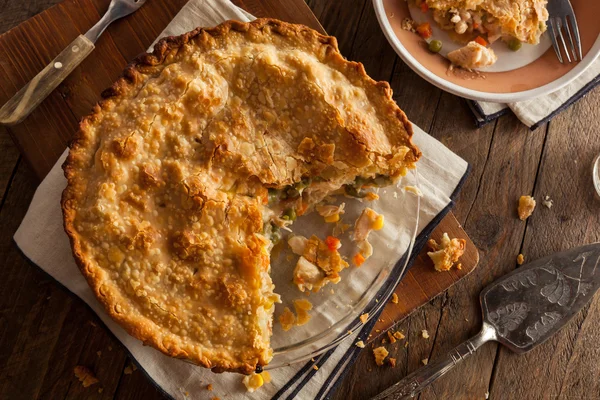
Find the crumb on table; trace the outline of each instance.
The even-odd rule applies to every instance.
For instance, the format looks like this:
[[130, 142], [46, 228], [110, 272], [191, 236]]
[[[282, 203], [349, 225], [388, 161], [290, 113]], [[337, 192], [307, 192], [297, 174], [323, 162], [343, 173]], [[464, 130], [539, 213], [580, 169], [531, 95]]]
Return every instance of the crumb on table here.
[[423, 338], [428, 339], [430, 337], [428, 331], [426, 330], [422, 330], [421, 335]]
[[401, 340], [405, 338], [405, 335], [400, 331], [396, 331], [393, 335], [396, 339]]
[[536, 206], [536, 202], [532, 196], [520, 196], [518, 204], [518, 210], [517, 208], [519, 218], [523, 221], [527, 219], [527, 218], [531, 216]]
[[542, 203], [546, 208], [551, 209], [551, 208], [553, 205], [553, 201], [550, 197], [546, 195], [542, 201]]
[[397, 294], [395, 293], [393, 293], [391, 298], [391, 302], [394, 304], [398, 304], [399, 303], [399, 299]]
[[388, 358], [388, 361], [392, 368], [394, 368], [396, 365], [396, 360], [397, 359], [389, 357], [391, 358]]
[[74, 373], [76, 377], [77, 377], [84, 387], [88, 387], [99, 382], [99, 381], [95, 376], [90, 369], [84, 366], [76, 366], [74, 369]]
[[522, 265], [524, 262], [524, 258], [523, 254], [519, 254], [517, 257], [517, 263], [518, 265]]
[[421, 361], [423, 365], [427, 365], [428, 363], [428, 358], [426, 358], [422, 360]]
[[374, 349], [373, 348], [373, 353], [375, 357], [375, 361], [378, 366], [382, 366], [386, 357], [390, 354], [389, 353], [383, 346], [381, 346]]
[[360, 348], [364, 348], [365, 347], [365, 343], [362, 340], [357, 342], [356, 341], [355, 345]]
[[447, 233], [443, 233], [442, 237], [439, 243], [432, 239], [430, 239], [427, 243], [431, 251], [427, 253], [430, 258], [433, 262], [434, 266], [437, 271], [447, 271], [451, 269], [454, 264], [458, 262], [459, 258], [464, 254], [466, 243], [465, 239], [450, 238]]

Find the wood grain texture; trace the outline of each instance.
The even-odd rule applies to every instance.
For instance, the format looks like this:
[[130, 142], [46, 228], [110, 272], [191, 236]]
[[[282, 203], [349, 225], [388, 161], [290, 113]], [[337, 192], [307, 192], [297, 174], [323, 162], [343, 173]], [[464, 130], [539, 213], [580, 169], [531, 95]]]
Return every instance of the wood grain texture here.
[[[369, 0], [308, 0], [309, 5], [328, 33], [336, 35], [343, 55], [362, 62], [375, 79], [391, 81], [394, 97], [411, 119], [471, 163], [472, 170], [453, 211], [482, 253], [480, 267], [448, 291], [430, 301], [393, 328], [404, 332], [407, 339], [385, 345], [397, 362], [396, 368], [375, 366], [371, 346], [381, 345], [381, 338], [374, 340], [360, 355], [335, 394], [334, 399], [365, 399], [418, 368], [423, 360], [443, 353], [479, 330], [480, 314], [477, 298], [480, 290], [490, 281], [516, 267], [515, 256], [522, 251], [528, 260], [562, 249], [598, 240], [599, 201], [592, 196], [590, 162], [598, 148], [597, 90], [542, 128], [531, 133], [509, 115], [479, 130], [473, 126], [471, 114], [461, 100], [426, 83], [403, 64], [390, 49], [380, 31]], [[121, 373], [129, 363], [124, 349], [82, 302], [75, 299], [36, 267], [25, 262], [10, 240], [26, 210], [38, 180], [26, 162], [20, 162], [16, 147], [12, 147], [0, 127], [0, 187], [5, 192], [0, 208], [0, 256], [3, 260], [3, 278], [0, 282], [0, 398], [84, 398], [161, 399], [165, 398], [138, 370], [129, 375]], [[520, 357], [491, 344], [422, 394], [420, 399], [483, 399], [488, 391], [491, 399], [600, 399], [599, 339], [600, 300], [597, 296], [593, 303], [577, 316], [566, 329], [535, 351]], [[79, 117], [87, 112], [102, 90], [116, 78], [126, 62], [148, 46], [185, 1], [148, 2], [137, 14], [112, 25], [99, 41], [107, 64], [82, 65], [52, 94], [53, 100], [44, 103], [34, 121], [11, 133], [21, 141], [33, 142], [33, 128], [57, 117], [61, 128], [49, 127], [47, 137], [34, 142], [43, 157], [33, 168], [42, 176], [69, 139]], [[0, 57], [0, 101], [7, 99], [76, 36], [92, 25], [107, 8], [107, 0], [68, 0], [50, 11], [52, 19], [41, 15], [30, 21], [27, 30], [1, 49], [11, 57]], [[48, 5], [53, 0], [0, 0], [0, 25]], [[537, 200], [548, 194], [556, 203], [550, 210], [540, 206], [526, 223], [516, 220], [515, 200], [524, 193], [533, 193]], [[73, 375], [74, 365], [88, 365], [101, 379], [101, 384], [84, 389]], [[22, 55], [19, 46], [30, 41], [32, 51]], [[238, 1], [240, 5], [250, 8], [258, 0]], [[20, 69], [14, 68], [13, 57], [26, 65]], [[43, 32], [39, 42], [35, 41], [35, 32]], [[422, 330], [428, 330], [429, 339], [422, 338]], [[72, 23], [54, 24], [53, 19]], [[207, 398], [220, 394], [207, 392]]]
[[0, 124], [12, 126], [22, 122], [78, 65], [94, 50], [94, 45], [84, 35], [80, 35], [64, 49], [43, 69], [23, 87], [0, 108]]

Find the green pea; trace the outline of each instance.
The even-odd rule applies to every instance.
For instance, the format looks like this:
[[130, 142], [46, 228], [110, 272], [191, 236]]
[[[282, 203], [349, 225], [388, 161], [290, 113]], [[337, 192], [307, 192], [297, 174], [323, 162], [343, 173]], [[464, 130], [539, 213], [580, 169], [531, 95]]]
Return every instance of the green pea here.
[[356, 186], [352, 185], [344, 185], [345, 193], [349, 196], [358, 198], [362, 198], [366, 196], [366, 193], [362, 192], [362, 190], [356, 188]]
[[296, 211], [292, 208], [287, 208], [283, 213], [282, 219], [289, 220], [293, 221], [296, 220], [297, 216]]
[[274, 243], [278, 242], [281, 238], [280, 228], [275, 225], [271, 224], [272, 225], [271, 234], [271, 241]]
[[521, 49], [522, 45], [521, 41], [520, 41], [517, 39], [513, 38], [508, 42], [508, 46], [510, 49], [511, 50], [516, 52], [517, 51]]
[[279, 194], [280, 194], [279, 190], [273, 188], [269, 188], [268, 191], [268, 197], [269, 203], [273, 203], [277, 201], [279, 198]]
[[307, 177], [306, 178], [302, 178], [302, 180], [301, 181], [296, 183], [295, 186], [296, 190], [297, 188], [298, 190], [307, 188], [311, 183], [312, 182], [311, 178]]
[[358, 175], [355, 179], [354, 184], [355, 187], [360, 188], [369, 181], [367, 180], [369, 179], [359, 176]]
[[385, 175], [378, 174], [373, 180], [376, 185], [380, 187], [386, 186], [392, 183], [392, 181], [390, 177]]
[[300, 197], [300, 193], [297, 189], [293, 187], [289, 187], [286, 191], [287, 196], [285, 197], [288, 199], [294, 200]]
[[429, 51], [430, 51], [434, 53], [438, 53], [442, 48], [442, 42], [439, 40], [431, 40], [428, 45]]

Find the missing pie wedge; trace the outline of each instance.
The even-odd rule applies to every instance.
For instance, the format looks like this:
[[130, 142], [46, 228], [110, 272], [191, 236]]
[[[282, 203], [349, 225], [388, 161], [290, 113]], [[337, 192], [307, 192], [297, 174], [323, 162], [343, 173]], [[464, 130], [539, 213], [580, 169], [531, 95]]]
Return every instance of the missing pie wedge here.
[[63, 168], [68, 181], [62, 200], [65, 227], [78, 265], [105, 310], [133, 336], [168, 355], [188, 360], [216, 371], [235, 371], [248, 374], [267, 364], [272, 356], [270, 341], [274, 303], [279, 301], [270, 277], [270, 250], [280, 228], [306, 212], [328, 195], [346, 190], [359, 196], [362, 182], [389, 184], [397, 180], [416, 164], [421, 152], [411, 143], [412, 129], [405, 115], [392, 100], [389, 84], [369, 79], [361, 64], [345, 60], [339, 52], [335, 38], [321, 35], [307, 27], [261, 18], [251, 23], [229, 21], [211, 29], [197, 29], [181, 36], [162, 39], [150, 53], [135, 60], [80, 125]]

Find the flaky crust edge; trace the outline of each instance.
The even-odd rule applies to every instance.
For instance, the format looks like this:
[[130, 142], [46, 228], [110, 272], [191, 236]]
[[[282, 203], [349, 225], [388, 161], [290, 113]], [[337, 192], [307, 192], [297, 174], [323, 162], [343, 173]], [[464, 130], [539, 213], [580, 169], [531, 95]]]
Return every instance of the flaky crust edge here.
[[248, 374], [266, 363], [235, 363], [223, 360], [217, 364], [211, 361], [208, 357], [197, 354], [190, 354], [177, 346], [166, 347], [148, 324], [139, 323], [138, 318], [115, 312], [115, 302], [100, 291], [101, 279], [96, 273], [92, 264], [87, 260], [82, 251], [81, 240], [74, 227], [75, 211], [73, 205], [79, 199], [75, 187], [75, 177], [77, 173], [78, 155], [86, 149], [88, 127], [96, 121], [103, 111], [103, 105], [109, 99], [119, 97], [135, 86], [138, 68], [162, 64], [172, 50], [176, 50], [198, 36], [204, 33], [214, 36], [226, 35], [230, 31], [234, 31], [246, 33], [250, 31], [261, 32], [267, 27], [274, 33], [286, 36], [300, 36], [307, 40], [315, 41], [328, 46], [327, 51], [332, 51], [334, 56], [354, 70], [370, 86], [384, 95], [394, 108], [398, 119], [404, 126], [407, 132], [411, 151], [407, 155], [407, 161], [415, 162], [420, 158], [421, 152], [411, 141], [413, 133], [412, 127], [405, 114], [392, 99], [392, 90], [387, 82], [378, 82], [369, 77], [361, 63], [346, 60], [339, 52], [336, 38], [323, 35], [306, 26], [288, 23], [276, 19], [263, 18], [247, 23], [231, 20], [212, 28], [197, 28], [182, 35], [163, 38], [155, 45], [152, 53], [144, 53], [131, 62], [111, 87], [102, 92], [102, 99], [93, 107], [92, 112], [80, 121], [79, 128], [70, 144], [69, 154], [62, 166], [68, 183], [62, 194], [61, 203], [65, 231], [69, 238], [76, 263], [95, 295], [112, 319], [118, 323], [132, 336], [171, 357], [188, 359], [215, 372], [229, 371]]

